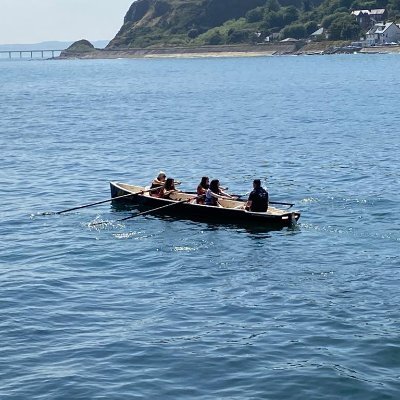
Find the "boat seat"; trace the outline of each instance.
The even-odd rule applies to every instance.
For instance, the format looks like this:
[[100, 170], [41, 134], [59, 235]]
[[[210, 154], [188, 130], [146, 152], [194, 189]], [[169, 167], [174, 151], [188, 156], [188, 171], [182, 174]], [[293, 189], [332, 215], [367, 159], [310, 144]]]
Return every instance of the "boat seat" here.
[[227, 208], [233, 208], [235, 209], [243, 206], [246, 203], [238, 201], [226, 199], [225, 199], [218, 200], [222, 207]]

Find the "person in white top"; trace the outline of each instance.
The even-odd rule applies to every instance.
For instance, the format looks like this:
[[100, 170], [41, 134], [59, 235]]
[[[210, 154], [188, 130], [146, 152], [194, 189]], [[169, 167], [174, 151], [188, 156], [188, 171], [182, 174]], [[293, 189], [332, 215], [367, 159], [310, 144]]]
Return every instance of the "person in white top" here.
[[219, 180], [215, 179], [213, 180], [212, 180], [209, 187], [206, 192], [205, 197], [205, 205], [221, 207], [221, 206], [218, 201], [218, 199], [225, 199], [223, 198], [233, 199], [233, 197], [227, 193], [223, 192], [220, 187]]

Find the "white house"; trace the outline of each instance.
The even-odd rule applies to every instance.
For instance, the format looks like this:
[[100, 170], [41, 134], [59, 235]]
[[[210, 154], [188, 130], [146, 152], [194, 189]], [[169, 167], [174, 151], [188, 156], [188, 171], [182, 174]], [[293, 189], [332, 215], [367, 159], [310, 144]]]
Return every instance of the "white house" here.
[[367, 44], [370, 46], [377, 45], [381, 45], [394, 42], [400, 42], [400, 27], [393, 22], [389, 22], [385, 23], [377, 23], [367, 32], [366, 37]]

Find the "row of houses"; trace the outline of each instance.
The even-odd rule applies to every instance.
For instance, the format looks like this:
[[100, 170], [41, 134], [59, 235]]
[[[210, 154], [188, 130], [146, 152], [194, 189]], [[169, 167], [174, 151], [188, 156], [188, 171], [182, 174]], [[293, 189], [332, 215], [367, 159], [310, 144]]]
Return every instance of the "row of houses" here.
[[399, 43], [400, 41], [400, 24], [396, 24], [393, 22], [387, 22], [385, 23], [377, 23], [371, 28], [367, 31], [365, 41], [364, 41], [367, 46], [383, 45]]
[[[358, 46], [367, 47], [394, 44], [400, 44], [400, 24], [396, 24], [395, 22], [386, 22], [388, 14], [386, 9], [373, 9], [369, 10], [356, 10], [351, 13], [356, 19], [364, 31], [367, 31], [365, 37], [354, 43]], [[329, 39], [329, 33], [325, 28], [321, 27], [310, 35], [309, 40], [313, 41], [320, 40]], [[273, 33], [264, 39], [265, 42], [279, 41], [280, 33]], [[298, 41], [295, 39], [289, 38], [282, 41]], [[261, 32], [257, 32], [256, 35], [260, 36]]]
[[[364, 31], [367, 30], [365, 37], [358, 42], [354, 42], [359, 46], [367, 47], [400, 43], [400, 25], [393, 22], [386, 22], [387, 14], [388, 16], [386, 9], [373, 9], [369, 10], [356, 10], [351, 13], [356, 19]], [[312, 40], [316, 40], [321, 37], [329, 40], [329, 33], [322, 27], [310, 35]]]
[[373, 9], [369, 10], [358, 10], [352, 11], [351, 15], [355, 16], [357, 22], [361, 27], [364, 30], [368, 29], [377, 23], [381, 23], [386, 21], [388, 14], [386, 9]]
[[365, 39], [360, 42], [364, 46], [385, 45], [400, 42], [400, 25], [396, 24], [393, 22], [386, 22], [388, 14], [386, 9], [371, 9], [369, 10], [358, 10], [352, 11], [352, 13], [363, 30], [367, 30]]

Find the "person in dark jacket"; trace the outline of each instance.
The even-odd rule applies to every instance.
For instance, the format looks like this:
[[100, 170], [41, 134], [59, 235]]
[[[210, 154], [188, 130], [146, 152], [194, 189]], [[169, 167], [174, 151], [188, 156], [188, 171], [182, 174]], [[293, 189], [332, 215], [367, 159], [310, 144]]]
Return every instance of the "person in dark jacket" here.
[[260, 179], [255, 179], [253, 182], [253, 190], [250, 194], [245, 208], [247, 211], [258, 212], [266, 212], [268, 208], [269, 198], [268, 192], [263, 188], [262, 188]]

